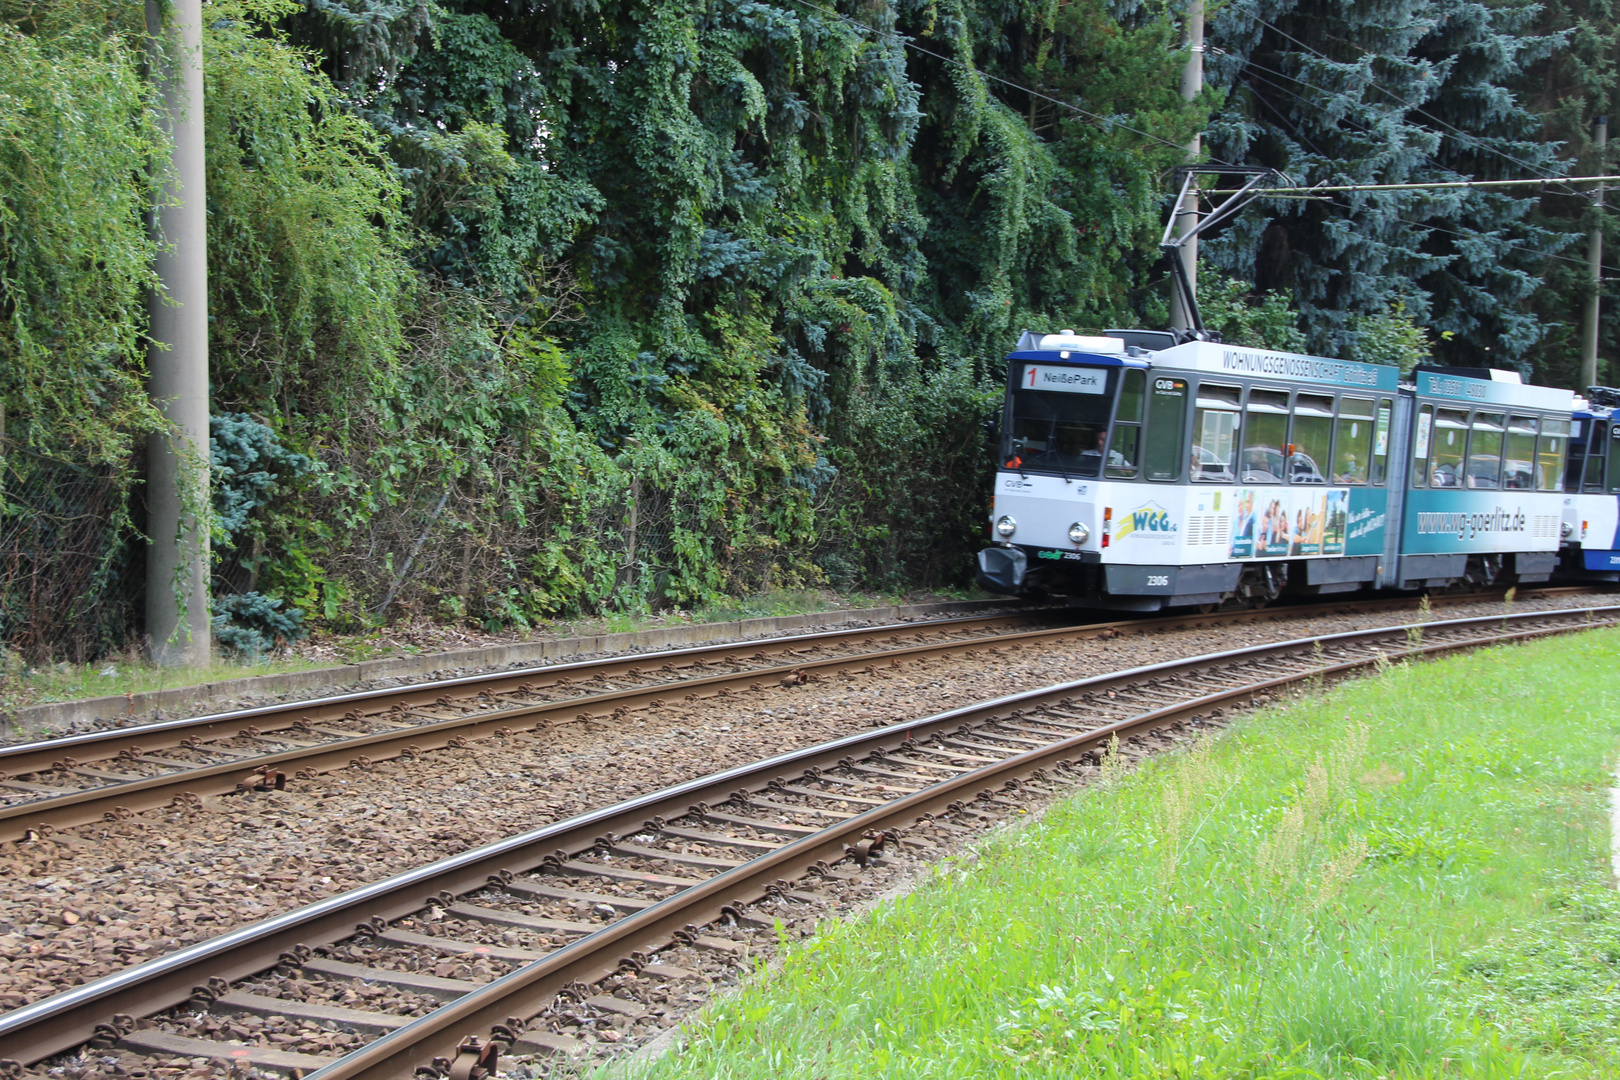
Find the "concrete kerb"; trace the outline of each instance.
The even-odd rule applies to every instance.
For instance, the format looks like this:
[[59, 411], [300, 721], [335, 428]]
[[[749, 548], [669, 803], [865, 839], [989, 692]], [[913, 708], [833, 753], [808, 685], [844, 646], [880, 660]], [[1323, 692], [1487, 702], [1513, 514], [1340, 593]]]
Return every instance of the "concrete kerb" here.
[[472, 671], [519, 667], [590, 655], [648, 651], [766, 637], [808, 628], [970, 614], [1017, 605], [1015, 600], [983, 600], [880, 607], [702, 624], [678, 625], [643, 631], [564, 638], [376, 660], [304, 671], [257, 676], [154, 691], [29, 706], [0, 716], [0, 734], [46, 735], [82, 724], [175, 717], [216, 710], [236, 699], [284, 698], [297, 693], [315, 695], [352, 686], [397, 681], [402, 683]]

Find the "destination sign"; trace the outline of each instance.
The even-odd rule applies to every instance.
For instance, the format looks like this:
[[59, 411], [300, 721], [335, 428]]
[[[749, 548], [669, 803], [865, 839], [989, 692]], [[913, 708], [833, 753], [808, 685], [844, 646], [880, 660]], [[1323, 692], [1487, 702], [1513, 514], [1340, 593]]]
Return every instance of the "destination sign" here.
[[1025, 365], [1020, 381], [1020, 388], [1061, 392], [1100, 395], [1105, 393], [1107, 373], [1105, 369], [1096, 368], [1031, 365]]

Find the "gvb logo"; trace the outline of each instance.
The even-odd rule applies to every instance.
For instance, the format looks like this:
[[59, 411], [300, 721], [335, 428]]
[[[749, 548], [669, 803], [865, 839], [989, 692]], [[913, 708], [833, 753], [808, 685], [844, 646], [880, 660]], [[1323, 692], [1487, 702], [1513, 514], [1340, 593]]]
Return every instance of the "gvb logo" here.
[[1114, 537], [1117, 542], [1132, 534], [1168, 536], [1177, 532], [1177, 526], [1172, 521], [1168, 511], [1156, 504], [1151, 502], [1122, 515], [1114, 531]]

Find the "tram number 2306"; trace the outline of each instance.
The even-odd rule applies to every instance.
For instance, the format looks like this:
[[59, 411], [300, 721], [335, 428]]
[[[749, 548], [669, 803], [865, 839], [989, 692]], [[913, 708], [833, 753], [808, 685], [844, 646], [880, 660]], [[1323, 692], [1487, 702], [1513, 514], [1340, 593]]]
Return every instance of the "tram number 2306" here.
[[1151, 587], [1158, 586], [1169, 587], [1169, 575], [1165, 574], [1148, 574], [1146, 577], [1146, 586]]

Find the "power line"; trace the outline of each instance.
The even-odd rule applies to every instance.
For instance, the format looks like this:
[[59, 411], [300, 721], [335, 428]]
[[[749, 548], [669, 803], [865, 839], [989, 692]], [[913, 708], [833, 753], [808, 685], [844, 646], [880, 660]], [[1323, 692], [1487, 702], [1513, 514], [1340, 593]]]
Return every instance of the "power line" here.
[[[1568, 263], [1584, 268], [1589, 266], [1587, 261], [1540, 249], [1530, 247], [1522, 242], [1513, 240], [1503, 240], [1502, 243], [1506, 246], [1549, 259]], [[1395, 215], [1396, 219], [1413, 226], [1466, 239], [1477, 239], [1477, 235], [1472, 235], [1427, 222]], [[1603, 270], [1620, 275], [1620, 268], [1603, 265]]]
[[[1264, 83], [1278, 92], [1286, 94], [1307, 107], [1319, 110], [1324, 109], [1321, 104], [1263, 77], [1253, 76], [1259, 81]], [[1247, 58], [1244, 62], [1246, 69], [1253, 69], [1283, 78], [1307, 88], [1314, 88], [1311, 84], [1297, 77], [1259, 63]], [[1343, 122], [1350, 125], [1359, 132], [1370, 137], [1376, 137], [1376, 133], [1364, 123], [1359, 123], [1348, 116], [1344, 116]], [[1439, 168], [1455, 173], [1456, 171], [1440, 161], [1432, 151], [1423, 150], [1419, 148], [1414, 148], [1428, 158]], [[1573, 182], [1570, 178], [1550, 176], [1542, 178], [1545, 183], [1557, 185], [1566, 185]], [[1491, 151], [1489, 147], [1480, 147], [1501, 156], [1506, 160], [1511, 161], [1533, 171], [1535, 166], [1522, 162], [1515, 158], [1496, 151]], [[1585, 193], [1565, 189], [1562, 194], [1580, 197]], [[1296, 127], [1295, 133], [1302, 141], [1310, 142]], [[1320, 149], [1312, 144], [1312, 149], [1320, 156], [1325, 158], [1329, 156], [1323, 154]], [[1373, 84], [1386, 93], [1393, 93], [1384, 87]], [[1426, 113], [1421, 114], [1440, 123], [1444, 122], [1430, 116]], [[1366, 108], [1366, 102], [1356, 103]], [[1271, 106], [1274, 112], [1278, 111], [1275, 106]]]
[[[1421, 190], [1426, 188], [1489, 187], [1529, 184], [1556, 184], [1565, 186], [1583, 182], [1604, 182], [1620, 178], [1612, 177], [1545, 177], [1536, 179], [1501, 182], [1484, 181], [1444, 182], [1404, 185], [1343, 185], [1332, 187], [1264, 189], [1253, 193], [1287, 198], [1294, 192], [1302, 192], [1308, 199], [1312, 192], [1369, 190]], [[1588, 263], [1513, 240], [1502, 240], [1507, 247], [1547, 259], [1565, 262], [1585, 267]], [[1470, 235], [1423, 221], [1407, 218], [1397, 214], [1395, 219], [1413, 226], [1467, 239]], [[1275, 90], [1288, 95], [1308, 107], [1322, 109], [1320, 104], [1260, 76], [1253, 76]], [[1245, 61], [1246, 67], [1276, 75], [1309, 88], [1308, 82], [1252, 61]], [[1349, 214], [1355, 214], [1357, 209], [1341, 199], [1323, 198], [1322, 200]], [[1261, 19], [1255, 20], [1271, 28], [1284, 37], [1326, 59], [1332, 60]], [[1301, 130], [1289, 124], [1295, 135], [1303, 142], [1312, 142]], [[1288, 124], [1276, 106], [1262, 99], [1284, 124]], [[1233, 195], [1231, 190], [1210, 190], [1202, 193], [1212, 195]], [[1364, 126], [1356, 125], [1362, 133], [1372, 137], [1375, 133]], [[1422, 151], [1441, 168], [1446, 169], [1430, 152]], [[1603, 270], [1620, 274], [1620, 269], [1604, 265]], [[1393, 92], [1374, 82], [1378, 89], [1394, 96]], [[1313, 149], [1319, 157], [1328, 157], [1312, 144]], [[1583, 194], [1569, 189], [1566, 194], [1577, 195]], [[1517, 161], [1506, 154], [1504, 160]]]
[[[1392, 191], [1469, 188], [1493, 188], [1544, 185], [1550, 182], [1547, 178], [1536, 177], [1524, 179], [1417, 182], [1394, 184], [1364, 184], [1297, 186], [1249, 189], [1250, 193], [1261, 195], [1332, 193], [1364, 191]], [[1561, 178], [1560, 182], [1569, 184], [1620, 182], [1620, 175]], [[1205, 194], [1236, 194], [1235, 190], [1209, 190]]]

